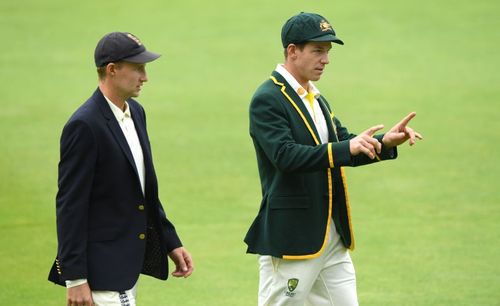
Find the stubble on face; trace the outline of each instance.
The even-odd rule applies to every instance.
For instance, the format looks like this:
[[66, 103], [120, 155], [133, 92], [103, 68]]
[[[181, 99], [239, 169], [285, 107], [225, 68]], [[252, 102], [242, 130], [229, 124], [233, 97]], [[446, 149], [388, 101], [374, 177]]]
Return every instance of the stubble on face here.
[[306, 86], [309, 81], [318, 81], [321, 77], [329, 61], [329, 52], [331, 48], [331, 42], [307, 42], [303, 48], [295, 48], [295, 52], [290, 59], [291, 73], [303, 87]]
[[115, 80], [116, 88], [120, 93], [120, 94], [125, 100], [131, 97], [138, 97], [140, 93], [143, 83], [147, 81], [147, 77], [145, 68], [145, 64], [138, 64], [134, 63], [122, 62], [116, 69], [117, 74]]

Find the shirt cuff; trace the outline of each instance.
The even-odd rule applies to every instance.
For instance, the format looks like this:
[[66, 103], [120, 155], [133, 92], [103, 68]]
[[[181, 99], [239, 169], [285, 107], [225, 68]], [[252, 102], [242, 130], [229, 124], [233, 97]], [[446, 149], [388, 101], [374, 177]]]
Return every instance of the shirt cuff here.
[[78, 279], [76, 280], [66, 280], [65, 282], [66, 284], [66, 288], [70, 288], [74, 287], [87, 283], [87, 279]]

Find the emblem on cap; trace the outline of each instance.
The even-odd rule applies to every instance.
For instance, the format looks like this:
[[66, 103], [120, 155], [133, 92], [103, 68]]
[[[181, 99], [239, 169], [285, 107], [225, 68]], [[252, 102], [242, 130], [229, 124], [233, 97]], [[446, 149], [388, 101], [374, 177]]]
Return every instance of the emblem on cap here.
[[332, 30], [332, 28], [330, 24], [324, 20], [323, 19], [320, 23], [320, 27], [321, 31], [325, 31]]
[[133, 35], [129, 33], [127, 33], [127, 37], [128, 37], [134, 41], [140, 46], [142, 45], [142, 43], [138, 38]]

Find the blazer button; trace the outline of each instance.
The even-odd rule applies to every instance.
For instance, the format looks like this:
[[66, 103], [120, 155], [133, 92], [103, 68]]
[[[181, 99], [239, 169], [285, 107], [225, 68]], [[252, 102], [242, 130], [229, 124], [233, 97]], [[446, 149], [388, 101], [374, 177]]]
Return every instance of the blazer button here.
[[144, 240], [146, 236], [146, 235], [142, 233], [139, 235], [139, 239]]
[[139, 205], [138, 208], [140, 211], [143, 211], [145, 207], [143, 206], [145, 205]]

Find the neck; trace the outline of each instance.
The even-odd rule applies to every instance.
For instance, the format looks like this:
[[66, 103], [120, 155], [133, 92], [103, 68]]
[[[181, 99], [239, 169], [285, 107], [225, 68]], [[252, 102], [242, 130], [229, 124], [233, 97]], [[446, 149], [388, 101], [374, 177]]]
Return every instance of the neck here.
[[125, 100], [127, 99], [121, 96], [114, 90], [104, 82], [102, 80], [99, 84], [99, 88], [103, 94], [105, 96], [114, 104], [123, 111], [125, 111]]
[[309, 91], [309, 80], [305, 79], [300, 77], [300, 75], [293, 65], [292, 65], [288, 62], [287, 61], [284, 65], [285, 68], [297, 81], [305, 90]]

